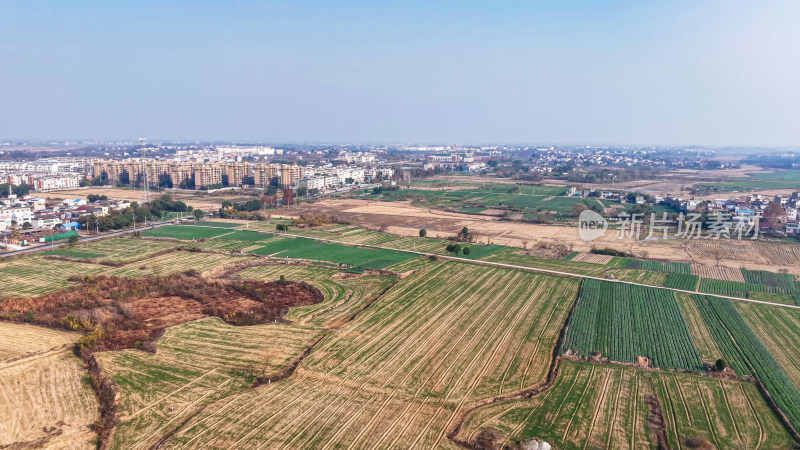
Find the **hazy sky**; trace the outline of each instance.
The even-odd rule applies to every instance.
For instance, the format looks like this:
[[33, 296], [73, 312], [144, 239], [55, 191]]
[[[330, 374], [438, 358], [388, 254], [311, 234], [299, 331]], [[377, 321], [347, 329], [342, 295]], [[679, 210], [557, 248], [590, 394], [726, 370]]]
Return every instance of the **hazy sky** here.
[[23, 1], [0, 1], [0, 138], [114, 138], [263, 140], [273, 142], [604, 143], [619, 144], [800, 145], [800, 1], [535, 2], [469, 1], [275, 2]]

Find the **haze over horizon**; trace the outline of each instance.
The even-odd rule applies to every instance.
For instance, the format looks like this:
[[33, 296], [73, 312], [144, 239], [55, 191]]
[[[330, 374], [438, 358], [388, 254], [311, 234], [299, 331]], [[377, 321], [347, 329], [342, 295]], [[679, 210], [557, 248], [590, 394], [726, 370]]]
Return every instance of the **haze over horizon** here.
[[799, 33], [800, 3], [794, 2], [579, 2], [388, 2], [374, 5], [368, 2], [236, 2], [140, 2], [124, 4], [88, 1], [35, 3], [6, 1], [0, 21], [0, 102], [0, 139], [115, 139], [145, 135], [154, 139], [292, 142], [403, 142], [616, 144], [793, 147], [800, 145], [800, 128], [796, 124], [800, 74]]

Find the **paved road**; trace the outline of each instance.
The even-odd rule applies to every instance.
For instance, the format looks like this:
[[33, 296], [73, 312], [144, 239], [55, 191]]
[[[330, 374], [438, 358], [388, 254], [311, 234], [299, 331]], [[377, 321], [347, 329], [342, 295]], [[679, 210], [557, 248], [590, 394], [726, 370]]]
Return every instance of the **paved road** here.
[[[79, 241], [83, 243], [106, 238], [123, 235], [143, 230], [162, 226], [174, 223], [172, 222], [152, 222], [146, 227], [133, 228], [114, 231], [83, 237], [79, 237]], [[69, 243], [66, 240], [50, 244], [27, 247], [17, 250], [6, 252], [0, 254], [0, 259], [40, 251], [45, 251], [67, 245]]]

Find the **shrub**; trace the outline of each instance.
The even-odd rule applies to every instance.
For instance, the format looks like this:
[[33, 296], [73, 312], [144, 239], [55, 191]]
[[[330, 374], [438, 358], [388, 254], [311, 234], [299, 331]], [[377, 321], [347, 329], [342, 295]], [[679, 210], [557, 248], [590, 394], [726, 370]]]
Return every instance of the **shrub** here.
[[721, 372], [725, 370], [726, 367], [727, 369], [727, 362], [723, 359], [718, 359], [715, 363], [714, 367], [717, 371]]

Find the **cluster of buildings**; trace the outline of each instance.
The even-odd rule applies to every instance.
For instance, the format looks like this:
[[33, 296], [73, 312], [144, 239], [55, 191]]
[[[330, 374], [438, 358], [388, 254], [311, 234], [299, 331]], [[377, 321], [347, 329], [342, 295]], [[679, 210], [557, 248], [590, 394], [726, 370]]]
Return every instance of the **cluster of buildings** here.
[[434, 170], [438, 169], [459, 170], [469, 172], [478, 172], [486, 167], [485, 161], [491, 156], [480, 156], [476, 157], [474, 152], [451, 152], [440, 154], [431, 154], [427, 155], [426, 160], [423, 164], [423, 170]]
[[303, 177], [297, 183], [297, 187], [306, 189], [310, 192], [314, 190], [323, 191], [345, 185], [368, 183], [386, 180], [393, 178], [395, 174], [393, 169], [389, 167], [381, 167], [367, 168], [355, 166], [340, 166], [326, 165], [320, 167], [306, 166], [303, 171]]
[[[323, 190], [349, 184], [357, 184], [392, 178], [394, 174], [393, 169], [388, 167], [372, 167], [360, 165], [347, 165], [302, 166], [294, 164], [275, 164], [263, 162], [223, 161], [205, 161], [201, 162], [134, 158], [122, 160], [96, 160], [93, 165], [93, 176], [101, 179], [108, 184], [119, 185], [142, 186], [146, 181], [149, 186], [176, 187], [192, 189], [230, 187], [244, 187], [265, 188], [270, 186], [300, 188]], [[356, 154], [355, 158], [374, 161], [374, 155]]]
[[178, 161], [172, 160], [158, 160], [137, 158], [121, 160], [96, 160], [93, 165], [93, 175], [100, 178], [106, 183], [116, 185], [142, 185], [146, 182], [149, 186], [176, 187], [194, 189], [229, 186], [249, 186], [263, 188], [270, 186], [294, 186], [304, 173], [302, 167], [297, 165], [227, 161], [209, 162]]
[[16, 185], [27, 184], [34, 190], [39, 192], [75, 188], [80, 186], [81, 181], [84, 180], [92, 165], [92, 160], [88, 158], [78, 158], [61, 157], [32, 161], [0, 161], [0, 183], [7, 183]]
[[78, 228], [78, 224], [74, 222], [80, 217], [86, 215], [104, 216], [112, 210], [124, 209], [130, 206], [130, 202], [113, 200], [102, 200], [89, 204], [84, 199], [69, 199], [56, 203], [47, 204], [44, 198], [30, 197], [17, 197], [13, 195], [6, 198], [0, 199], [0, 233], [5, 233], [14, 226], [24, 235], [34, 235], [51, 232], [57, 227], [65, 230]]

